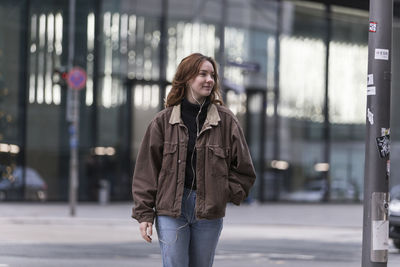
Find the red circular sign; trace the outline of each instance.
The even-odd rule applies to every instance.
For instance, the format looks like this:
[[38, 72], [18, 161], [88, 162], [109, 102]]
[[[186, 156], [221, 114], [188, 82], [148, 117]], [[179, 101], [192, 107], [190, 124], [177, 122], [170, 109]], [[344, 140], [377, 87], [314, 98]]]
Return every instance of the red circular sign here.
[[86, 83], [87, 76], [85, 70], [79, 67], [73, 67], [68, 73], [67, 82], [68, 84], [72, 89], [79, 90], [83, 89], [85, 87]]

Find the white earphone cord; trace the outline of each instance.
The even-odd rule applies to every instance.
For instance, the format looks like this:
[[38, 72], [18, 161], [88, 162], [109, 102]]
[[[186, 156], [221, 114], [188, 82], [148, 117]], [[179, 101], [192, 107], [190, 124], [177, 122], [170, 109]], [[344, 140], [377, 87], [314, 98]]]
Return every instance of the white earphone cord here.
[[[199, 116], [201, 113], [203, 106], [205, 102], [205, 98], [202, 104], [195, 98], [193, 92], [193, 90], [190, 86], [192, 97], [200, 106], [199, 112], [198, 113], [196, 117], [196, 141], [200, 133], [199, 124]], [[191, 158], [191, 162], [190, 160], [192, 172], [193, 174], [193, 178], [190, 192], [188, 196], [189, 197], [193, 190], [194, 183], [196, 176], [196, 174], [193, 165], [193, 159], [196, 150], [196, 146], [195, 144]]]

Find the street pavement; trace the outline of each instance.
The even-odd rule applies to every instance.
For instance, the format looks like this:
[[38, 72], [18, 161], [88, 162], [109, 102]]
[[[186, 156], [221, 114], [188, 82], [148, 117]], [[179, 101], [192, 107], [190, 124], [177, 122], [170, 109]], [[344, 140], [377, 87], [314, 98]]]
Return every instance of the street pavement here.
[[[131, 203], [114, 203], [105, 205], [82, 203], [78, 205], [75, 217], [69, 217], [69, 205], [62, 203], [0, 203], [0, 267], [32, 267], [74, 266], [151, 267], [161, 266], [161, 260], [156, 233], [153, 234], [153, 242], [149, 245], [141, 239], [137, 222], [130, 218]], [[362, 204], [261, 204], [254, 203], [250, 205], [228, 206], [221, 237], [216, 254], [214, 267], [256, 267], [283, 266], [292, 267], [313, 266], [330, 267], [343, 266], [348, 267], [361, 266], [362, 216]], [[400, 254], [391, 244], [388, 267], [400, 266]]]

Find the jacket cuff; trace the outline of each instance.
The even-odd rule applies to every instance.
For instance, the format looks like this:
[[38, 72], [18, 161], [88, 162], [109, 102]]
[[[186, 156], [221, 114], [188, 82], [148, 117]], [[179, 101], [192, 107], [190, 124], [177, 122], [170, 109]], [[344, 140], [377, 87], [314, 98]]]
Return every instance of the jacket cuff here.
[[233, 183], [231, 183], [230, 188], [230, 202], [231, 202], [236, 205], [240, 205], [240, 203], [244, 200], [246, 196], [245, 192], [241, 189], [241, 186]]
[[136, 214], [132, 214], [132, 218], [136, 219], [139, 223], [145, 222], [149, 222], [154, 224], [154, 217], [155, 217], [154, 213], [152, 214], [139, 214], [141, 215]]

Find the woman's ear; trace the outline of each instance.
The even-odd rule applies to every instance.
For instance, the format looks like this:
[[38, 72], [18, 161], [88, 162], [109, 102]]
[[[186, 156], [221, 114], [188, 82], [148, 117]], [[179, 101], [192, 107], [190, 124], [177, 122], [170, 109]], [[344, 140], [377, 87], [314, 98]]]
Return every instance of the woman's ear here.
[[191, 87], [189, 86], [193, 83], [193, 79], [191, 79], [186, 82], [186, 87], [189, 88]]
[[192, 79], [186, 82], [186, 91], [187, 93], [190, 89], [191, 91], [191, 85], [193, 81], [193, 79]]

